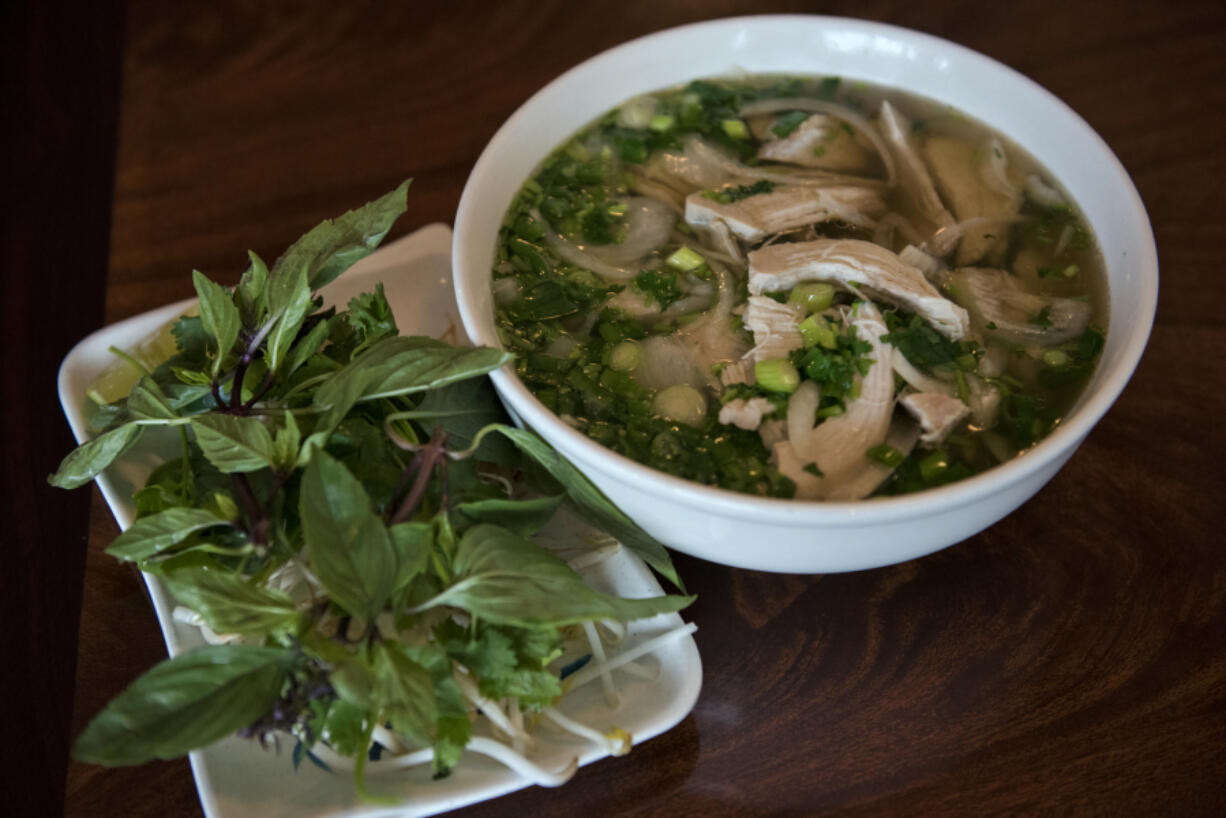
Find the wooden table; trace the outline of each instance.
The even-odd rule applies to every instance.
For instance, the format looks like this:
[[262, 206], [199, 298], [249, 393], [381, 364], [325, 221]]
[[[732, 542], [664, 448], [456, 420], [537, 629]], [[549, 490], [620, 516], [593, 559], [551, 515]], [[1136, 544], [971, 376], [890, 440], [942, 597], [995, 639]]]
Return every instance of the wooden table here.
[[785, 576], [733, 570], [680, 556], [679, 572], [701, 598], [691, 610], [706, 671], [701, 701], [680, 726], [620, 759], [592, 765], [561, 790], [530, 789], [472, 809], [471, 815], [705, 814], [974, 815], [997, 814], [1226, 815], [1226, 551], [1220, 531], [1226, 499], [1226, 320], [1225, 228], [1226, 16], [1221, 3], [943, 2], [647, 2], [249, 3], [172, 4], [133, 0], [126, 10], [27, 3], [6, 27], [6, 118], [10, 216], [5, 218], [5, 496], [11, 527], [3, 603], [10, 693], [4, 767], [12, 815], [139, 816], [191, 816], [201, 810], [185, 760], [112, 771], [68, 762], [68, 742], [102, 704], [166, 653], [138, 575], [101, 553], [117, 531], [98, 495], [56, 493], [41, 482], [70, 444], [52, 393], [54, 365], [75, 340], [102, 324], [190, 295], [193, 267], [232, 283], [251, 248], [269, 259], [308, 227], [414, 177], [408, 211], [393, 235], [453, 216], [466, 175], [497, 126], [535, 90], [573, 64], [625, 39], [705, 17], [768, 11], [813, 11], [871, 17], [926, 31], [975, 48], [1027, 74], [1070, 104], [1106, 139], [1134, 177], [1154, 224], [1162, 266], [1162, 298], [1148, 351], [1124, 395], [1061, 473], [1026, 506], [980, 535], [927, 558], [880, 570], [843, 575]]

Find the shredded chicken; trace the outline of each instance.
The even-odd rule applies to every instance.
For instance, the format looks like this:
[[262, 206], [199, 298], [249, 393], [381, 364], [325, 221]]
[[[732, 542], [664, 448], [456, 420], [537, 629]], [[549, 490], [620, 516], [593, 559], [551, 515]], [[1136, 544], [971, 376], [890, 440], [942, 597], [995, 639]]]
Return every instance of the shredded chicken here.
[[868, 229], [875, 227], [876, 220], [886, 209], [885, 201], [876, 189], [865, 187], [839, 187], [811, 188], [796, 186], [780, 186], [771, 192], [749, 196], [734, 202], [722, 203], [709, 198], [700, 191], [687, 196], [685, 220], [692, 225], [708, 225], [722, 221], [738, 237], [752, 244], [760, 242], [769, 235], [823, 222], [837, 220]]
[[899, 182], [904, 192], [919, 215], [926, 219], [936, 231], [931, 248], [937, 256], [944, 256], [951, 250], [956, 237], [942, 235], [942, 229], [951, 227], [956, 221], [939, 197], [928, 169], [912, 142], [913, 124], [887, 101], [882, 101], [878, 122], [898, 168]]
[[969, 310], [977, 330], [988, 336], [1018, 345], [1053, 346], [1076, 339], [1086, 330], [1092, 313], [1092, 307], [1088, 302], [1075, 299], [1043, 296], [1024, 290], [1011, 274], [998, 269], [968, 267], [957, 270], [952, 276], [950, 290], [954, 297]]
[[773, 413], [774, 405], [766, 397], [755, 397], [748, 399], [739, 398], [729, 401], [721, 407], [718, 417], [719, 423], [734, 425], [744, 430], [751, 431], [757, 430], [761, 424], [764, 416]]
[[[869, 356], [873, 361], [866, 375], [860, 379], [860, 395], [849, 402], [843, 414], [824, 420], [809, 432], [799, 436], [790, 433], [789, 439], [776, 444], [773, 451], [780, 471], [796, 483], [796, 498], [805, 499], [857, 499], [841, 495], [841, 486], [863, 466], [867, 450], [883, 442], [889, 429], [894, 403], [893, 346], [880, 340], [887, 330], [879, 311], [870, 302], [859, 302], [850, 321], [858, 337], [871, 345]], [[824, 474], [819, 478], [803, 469], [811, 462]]]
[[[1008, 222], [1017, 216], [1021, 203], [1021, 191], [1016, 187], [1011, 195], [986, 184], [981, 167], [990, 160], [983, 155], [984, 150], [955, 137], [932, 135], [925, 141], [923, 150], [937, 188], [960, 224], [974, 219], [974, 225], [963, 228], [953, 262], [961, 266], [982, 260], [991, 265], [1000, 264], [1008, 247]], [[990, 145], [988, 151], [1000, 151], [1003, 160], [1003, 149]]]
[[958, 341], [969, 332], [969, 319], [966, 310], [941, 295], [926, 279], [920, 270], [900, 260], [896, 254], [870, 242], [851, 239], [820, 239], [816, 241], [778, 244], [749, 253], [749, 292], [755, 294], [789, 290], [801, 281], [824, 281], [841, 285], [851, 291], [900, 306], [920, 315], [948, 338]]
[[724, 387], [736, 384], [754, 384], [755, 376], [753, 362], [745, 360], [739, 360], [728, 363], [720, 372], [720, 382]]
[[749, 298], [743, 324], [754, 334], [755, 345], [748, 354], [756, 361], [786, 357], [789, 352], [802, 346], [804, 341], [797, 327], [804, 316], [804, 310], [796, 305], [780, 303], [767, 296], [754, 295]]
[[899, 402], [919, 423], [922, 430], [920, 442], [929, 447], [939, 446], [970, 412], [970, 408], [958, 398], [942, 393], [919, 392], [903, 396]]

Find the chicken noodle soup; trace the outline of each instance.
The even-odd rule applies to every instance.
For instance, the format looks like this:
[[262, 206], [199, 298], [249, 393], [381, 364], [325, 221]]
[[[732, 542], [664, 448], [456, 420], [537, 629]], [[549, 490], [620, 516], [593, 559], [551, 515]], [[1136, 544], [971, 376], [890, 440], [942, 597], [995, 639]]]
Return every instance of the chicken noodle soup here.
[[1105, 339], [1103, 264], [1088, 229], [1052, 179], [1006, 139], [942, 105], [835, 78], [763, 78], [700, 82], [630, 100], [573, 136], [546, 159], [513, 200], [499, 236], [493, 283], [500, 339], [517, 357], [517, 373], [538, 398], [570, 425], [610, 448], [647, 465], [702, 483], [762, 495], [838, 501], [909, 492], [965, 478], [1022, 453], [1052, 430], [1091, 374]]

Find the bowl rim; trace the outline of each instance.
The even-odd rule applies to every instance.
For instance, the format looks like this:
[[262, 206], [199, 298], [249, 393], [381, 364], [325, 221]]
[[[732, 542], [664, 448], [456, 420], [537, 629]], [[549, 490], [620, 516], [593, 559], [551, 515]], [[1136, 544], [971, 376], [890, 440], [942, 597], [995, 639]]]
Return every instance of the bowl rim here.
[[[1069, 456], [1116, 401], [1140, 362], [1151, 332], [1156, 311], [1159, 279], [1157, 251], [1150, 221], [1134, 182], [1115, 154], [1097, 132], [1068, 105], [1033, 80], [991, 57], [940, 37], [884, 23], [825, 15], [770, 14], [731, 17], [688, 24], [653, 32], [615, 46], [586, 59], [552, 80], [519, 106], [494, 135], [475, 164], [464, 189], [456, 215], [454, 246], [456, 296], [465, 328], [472, 342], [499, 345], [491, 316], [480, 315], [465, 291], [464, 282], [489, 271], [468, 271], [465, 265], [471, 251], [468, 234], [483, 181], [494, 171], [500, 154], [542, 103], [590, 71], [660, 41], [725, 28], [731, 32], [747, 26], [787, 24], [836, 27], [893, 38], [913, 46], [949, 54], [1007, 78], [1037, 97], [1093, 144], [1114, 172], [1131, 225], [1141, 229], [1143, 258], [1133, 258], [1138, 308], [1110, 372], [1099, 367], [1085, 393], [1049, 435], [1018, 457], [958, 482], [905, 495], [850, 501], [801, 500], [758, 496], [701, 484], [649, 467], [607, 448], [561, 421], [524, 386], [509, 364], [491, 374], [501, 396], [530, 429], [546, 423], [560, 442], [556, 447], [572, 459], [615, 480], [637, 486], [647, 483], [654, 491], [697, 510], [744, 519], [763, 517], [785, 525], [814, 524], [836, 528], [862, 525], [868, 518], [883, 523], [943, 513], [979, 502], [1042, 471], [1056, 461]], [[943, 102], [940, 96], [927, 92], [928, 98]], [[1114, 340], [1110, 321], [1107, 343]]]

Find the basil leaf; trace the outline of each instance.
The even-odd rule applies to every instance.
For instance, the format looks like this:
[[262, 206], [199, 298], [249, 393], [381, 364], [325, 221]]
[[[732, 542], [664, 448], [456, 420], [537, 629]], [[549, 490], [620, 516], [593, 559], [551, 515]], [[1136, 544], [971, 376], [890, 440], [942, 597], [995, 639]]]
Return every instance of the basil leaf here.
[[494, 498], [458, 503], [455, 508], [465, 516], [477, 522], [497, 523], [523, 536], [527, 536], [537, 531], [552, 519], [558, 507], [566, 499], [563, 494], [520, 500], [514, 500], [503, 498]]
[[565, 488], [568, 498], [577, 505], [590, 522], [614, 537], [680, 590], [685, 590], [665, 547], [644, 531], [613, 503], [581, 472], [533, 432], [503, 425], [491, 428], [507, 437], [544, 468]]
[[197, 270], [192, 273], [193, 283], [199, 298], [199, 314], [205, 330], [218, 344], [217, 354], [212, 363], [212, 371], [215, 377], [220, 370], [223, 362], [237, 341], [242, 322], [238, 308], [225, 288], [209, 279]]
[[211, 743], [261, 718], [278, 699], [294, 654], [281, 648], [228, 645], [204, 647], [158, 664], [134, 682], [91, 721], [76, 742], [73, 755], [78, 760], [110, 766], [140, 764], [150, 760], [174, 758]]
[[128, 396], [126, 405], [129, 412], [134, 418], [163, 420], [176, 419], [180, 416], [168, 398], [153, 378], [149, 376], [141, 378], [131, 390]]
[[295, 372], [312, 357], [316, 354], [328, 338], [332, 326], [330, 320], [319, 320], [307, 333], [304, 337], [294, 345], [283, 374], [287, 378]]
[[342, 416], [358, 401], [407, 394], [437, 388], [458, 381], [488, 373], [511, 359], [511, 353], [482, 347], [457, 347], [434, 339], [417, 336], [392, 336], [379, 340], [347, 365], [318, 389], [313, 402], [317, 408], [339, 411]]
[[420, 608], [448, 605], [461, 608], [489, 623], [528, 627], [540, 625], [559, 626], [603, 618], [632, 620], [680, 610], [691, 603], [695, 597], [666, 596], [644, 599], [624, 599], [603, 594], [589, 587], [573, 569], [535, 543], [494, 525], [480, 524], [467, 531], [459, 541], [453, 564], [456, 582]]
[[138, 440], [143, 430], [141, 425], [134, 423], [127, 423], [88, 441], [72, 451], [64, 458], [56, 472], [47, 478], [50, 484], [60, 488], [69, 489], [80, 487], [93, 479]]
[[266, 360], [269, 370], [276, 371], [281, 364], [296, 339], [306, 317], [313, 307], [312, 294], [307, 282], [306, 271], [301, 269], [295, 277], [283, 304], [270, 305], [280, 313], [275, 326], [268, 336], [266, 348]]
[[[413, 413], [413, 417], [421, 420], [423, 427], [429, 429], [435, 424], [441, 425], [448, 434], [448, 446], [453, 449], [464, 449], [469, 447], [474, 436], [487, 425], [497, 423], [509, 423], [507, 415], [488, 378], [470, 378], [426, 393]], [[475, 455], [477, 459], [510, 467], [518, 466], [518, 457], [513, 446], [503, 437], [485, 436]]]
[[302, 616], [288, 595], [280, 591], [255, 585], [241, 576], [228, 571], [205, 568], [179, 568], [162, 574], [172, 593], [182, 604], [199, 614], [213, 631], [222, 634], [230, 633], [260, 635], [295, 631]]
[[426, 669], [410, 658], [397, 645], [378, 641], [373, 652], [374, 687], [372, 693], [372, 701], [380, 716], [390, 721], [394, 730], [423, 743], [433, 743], [438, 715], [434, 680]]
[[196, 436], [196, 442], [210, 463], [223, 473], [240, 473], [275, 467], [277, 460], [277, 450], [267, 426], [259, 418], [220, 414], [207, 414], [192, 418], [191, 424]]
[[433, 542], [433, 525], [429, 523], [411, 521], [397, 524], [388, 528], [391, 544], [396, 556], [397, 567], [393, 593], [397, 592], [406, 586], [418, 575], [426, 570]]
[[220, 518], [213, 512], [203, 509], [176, 507], [137, 520], [125, 531], [118, 536], [105, 551], [110, 555], [123, 560], [142, 561], [158, 554], [187, 539], [197, 532], [212, 527], [229, 524], [228, 520]]
[[368, 495], [357, 480], [338, 460], [320, 449], [306, 466], [301, 483], [299, 508], [305, 544], [309, 549], [312, 570], [327, 589], [333, 601], [350, 613], [369, 623], [382, 609], [392, 591], [396, 576], [396, 558], [387, 529], [372, 509]]
[[430, 339], [410, 336], [385, 339], [390, 342], [399, 341], [406, 347], [405, 351], [391, 359], [380, 373], [381, 377], [372, 380], [362, 400], [371, 400], [439, 388], [455, 382], [487, 374], [513, 359], [512, 353], [485, 347], [458, 347]]
[[301, 434], [294, 415], [287, 412], [284, 417], [284, 425], [277, 430], [273, 443], [273, 455], [274, 467], [283, 470], [288, 471], [292, 469], [297, 461], [301, 440]]
[[276, 280], [305, 269], [310, 290], [317, 290], [336, 278], [350, 266], [370, 253], [378, 246], [396, 220], [407, 208], [407, 190], [411, 180], [406, 180], [393, 191], [357, 209], [348, 212], [333, 220], [325, 220], [296, 241], [277, 259], [270, 273], [270, 288]]
[[267, 282], [269, 273], [266, 264], [254, 251], [248, 251], [250, 263], [247, 270], [243, 273], [236, 288], [236, 299], [240, 305], [248, 325], [252, 326], [259, 325], [267, 310]]

